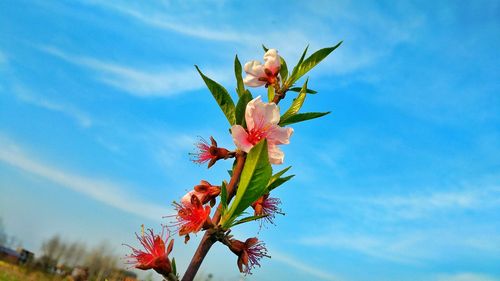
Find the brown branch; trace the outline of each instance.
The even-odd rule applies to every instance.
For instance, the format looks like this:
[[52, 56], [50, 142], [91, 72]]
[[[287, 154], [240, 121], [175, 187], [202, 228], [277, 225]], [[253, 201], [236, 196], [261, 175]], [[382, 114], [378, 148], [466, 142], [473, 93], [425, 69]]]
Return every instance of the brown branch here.
[[[202, 238], [198, 247], [181, 281], [192, 281], [194, 278], [206, 255], [213, 244], [217, 241], [215, 237], [208, 231], [206, 231]], [[227, 193], [227, 202], [228, 204], [235, 194], [237, 185], [239, 181], [246, 159], [246, 154], [239, 150], [236, 154], [236, 165], [233, 170], [233, 174], [230, 181], [226, 187]], [[212, 219], [212, 221], [216, 226], [220, 220], [221, 216], [222, 205], [220, 202]]]
[[275, 93], [272, 103], [273, 101], [276, 105], [277, 104], [281, 101], [280, 100], [284, 99], [287, 91], [288, 91], [288, 87], [285, 85], [282, 86], [284, 87], [280, 89], [278, 84], [275, 88]]

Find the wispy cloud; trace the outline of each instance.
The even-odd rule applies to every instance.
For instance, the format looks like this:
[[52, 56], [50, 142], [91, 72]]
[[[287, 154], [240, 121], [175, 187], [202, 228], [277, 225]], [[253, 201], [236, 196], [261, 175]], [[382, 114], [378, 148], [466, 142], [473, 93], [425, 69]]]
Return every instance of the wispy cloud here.
[[433, 216], [437, 212], [448, 212], [470, 210], [476, 210], [500, 207], [500, 187], [492, 186], [487, 186], [480, 188], [474, 188], [444, 191], [432, 192], [428, 193], [422, 192], [415, 194], [393, 196], [395, 195], [387, 196], [359, 197], [353, 198], [332, 196], [328, 199], [336, 205], [340, 205], [351, 206], [351, 208], [361, 207], [358, 211], [366, 210], [367, 215], [369, 213], [380, 218], [388, 216], [392, 220], [403, 220], [424, 218]]
[[0, 52], [0, 66], [7, 64], [7, 57], [1, 49]]
[[443, 274], [438, 276], [435, 280], [438, 281], [493, 281], [498, 280], [497, 277], [479, 273], [465, 272], [466, 273], [448, 274]]
[[[329, 74], [333, 73], [344, 74], [359, 70], [372, 65], [382, 57], [388, 55], [396, 45], [409, 40], [411, 30], [418, 26], [420, 19], [390, 21], [382, 16], [383, 12], [377, 7], [364, 8], [363, 13], [359, 13], [359, 5], [352, 5], [344, 3], [324, 3], [320, 5], [332, 7], [326, 9], [328, 15], [316, 8], [319, 4], [299, 5], [306, 13], [295, 10], [287, 11], [288, 17], [281, 17], [278, 22], [272, 15], [259, 15], [260, 21], [251, 20], [255, 17], [242, 11], [238, 5], [224, 3], [219, 6], [198, 4], [201, 8], [195, 10], [179, 5], [169, 5], [159, 1], [152, 1], [145, 5], [137, 5], [114, 1], [84, 1], [84, 2], [130, 18], [150, 27], [159, 29], [198, 39], [210, 41], [224, 41], [238, 44], [238, 50], [239, 54], [247, 55], [254, 54], [260, 44], [264, 43], [269, 46], [277, 48], [288, 60], [289, 66], [293, 65], [293, 57], [297, 58], [301, 52], [300, 48], [310, 44], [312, 50], [332, 45], [341, 40], [346, 40], [346, 44], [334, 53], [334, 59], [328, 59], [317, 69], [316, 73]], [[384, 30], [376, 39], [379, 44], [384, 46], [384, 50], [365, 47], [365, 38], [378, 30]], [[230, 18], [240, 18], [239, 24], [226, 25], [223, 21], [217, 20], [219, 13], [224, 13]], [[364, 21], [367, 16], [371, 21]], [[354, 23], [357, 28], [351, 28]], [[294, 42], [289, 44], [283, 42]]]
[[273, 250], [272, 254], [272, 258], [275, 260], [285, 264], [295, 269], [310, 275], [310, 276], [315, 277], [314, 280], [318, 280], [337, 281], [342, 280], [337, 276], [333, 275], [333, 274], [328, 272], [306, 264], [302, 261], [279, 252]]
[[125, 212], [156, 221], [163, 215], [171, 213], [171, 211], [165, 207], [138, 200], [131, 194], [127, 194], [127, 189], [123, 186], [109, 180], [87, 177], [56, 166], [48, 162], [39, 160], [28, 153], [14, 141], [4, 136], [0, 135], [0, 145], [2, 148], [0, 151], [0, 161], [31, 174], [35, 175], [60, 186], [74, 191], [88, 197]]
[[19, 84], [15, 84], [12, 88], [13, 94], [22, 101], [45, 109], [62, 113], [73, 118], [83, 127], [88, 127], [92, 126], [93, 122], [89, 115], [85, 113], [71, 105], [58, 102], [52, 101], [44, 97], [37, 96], [32, 93], [29, 89], [24, 86]]
[[[97, 58], [69, 54], [53, 46], [41, 46], [40, 49], [46, 53], [54, 56], [72, 64], [78, 65], [94, 71], [95, 79], [101, 82], [135, 96], [142, 97], [165, 97], [170, 96], [184, 92], [198, 89], [205, 86], [193, 67], [180, 66], [163, 70], [158, 72], [139, 69], [128, 66], [103, 61]], [[213, 71], [207, 71], [207, 74], [218, 77]]]
[[182, 21], [177, 17], [155, 11], [145, 13], [138, 7], [133, 8], [129, 5], [114, 3], [110, 1], [92, 1], [88, 2], [114, 11], [130, 17], [147, 25], [189, 36], [210, 40], [236, 42], [241, 43], [256, 42], [258, 38], [247, 33], [239, 32], [229, 29], [211, 29], [202, 24], [198, 25], [188, 24]]

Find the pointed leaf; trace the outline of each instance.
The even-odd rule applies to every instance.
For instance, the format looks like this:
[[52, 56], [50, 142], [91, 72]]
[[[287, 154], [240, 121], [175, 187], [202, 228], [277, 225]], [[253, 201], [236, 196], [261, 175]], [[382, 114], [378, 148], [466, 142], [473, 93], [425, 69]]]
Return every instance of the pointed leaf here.
[[245, 117], [246, 107], [248, 103], [249, 102], [253, 99], [252, 95], [249, 90], [245, 90], [244, 94], [240, 97], [236, 106], [235, 119], [236, 117], [236, 124], [243, 125], [241, 126], [246, 127], [245, 122]]
[[[288, 90], [288, 91], [299, 92], [301, 91], [302, 87], [293, 87], [289, 89]], [[307, 89], [306, 92], [306, 93], [311, 94], [315, 94], [318, 92], [316, 91], [311, 89]]]
[[226, 210], [228, 205], [227, 204], [227, 184], [224, 180], [221, 186], [221, 193], [220, 193], [222, 208], [222, 214], [224, 214], [225, 210]]
[[233, 227], [240, 224], [248, 222], [257, 220], [268, 216], [267, 214], [265, 215], [263, 215], [249, 216], [236, 221], [230, 225]]
[[266, 52], [269, 50], [264, 44], [263, 44], [262, 43], [262, 47], [265, 53]]
[[310, 113], [306, 113], [296, 114], [284, 119], [281, 119], [279, 125], [282, 126], [289, 125], [291, 124], [300, 122], [317, 118], [324, 116], [330, 113], [331, 112], [308, 112]]
[[[290, 78], [295, 75], [296, 75], [297, 72], [304, 59], [308, 49], [309, 45], [307, 45], [302, 54], [301, 57], [295, 67], [293, 68], [292, 73], [290, 76]], [[294, 84], [292, 83], [290, 84], [288, 85], [290, 85]]]
[[318, 50], [306, 59], [297, 65], [296, 69], [288, 79], [286, 83], [287, 86], [291, 86], [296, 81], [306, 73], [314, 67], [325, 58], [332, 52], [342, 44], [342, 40], [334, 46]]
[[237, 55], [235, 56], [234, 67], [235, 75], [237, 83], [237, 87], [236, 91], [239, 97], [240, 97], [245, 93], [245, 89], [242, 76], [242, 67]]
[[280, 73], [281, 81], [283, 81], [283, 83], [287, 80], [288, 74], [288, 70], [286, 62], [283, 57], [280, 56], [280, 60], [281, 64], [280, 69]]
[[177, 271], [175, 258], [172, 258], [171, 267], [172, 265], [172, 273], [175, 275], [177, 275]]
[[270, 179], [269, 184], [271, 184], [271, 183], [279, 178], [291, 168], [293, 166], [290, 166], [280, 171], [273, 175], [272, 176]]
[[293, 100], [293, 101], [289, 109], [281, 116], [280, 120], [284, 120], [298, 113], [304, 102], [307, 94], [306, 93], [307, 86], [308, 80], [306, 80], [297, 98]]
[[272, 168], [269, 160], [267, 148], [267, 141], [265, 138], [252, 148], [248, 154], [246, 160], [235, 197], [226, 213], [222, 218], [221, 225], [227, 229], [238, 216], [242, 213], [254, 202], [267, 191], [267, 185], [272, 173]]
[[283, 184], [295, 176], [296, 175], [290, 175], [285, 177], [279, 178], [272, 182], [268, 187], [268, 191], [271, 191], [276, 188]]
[[233, 101], [231, 97], [225, 88], [216, 82], [204, 75], [201, 71], [198, 66], [195, 66], [213, 96], [225, 115], [231, 126], [235, 124], [235, 106]]

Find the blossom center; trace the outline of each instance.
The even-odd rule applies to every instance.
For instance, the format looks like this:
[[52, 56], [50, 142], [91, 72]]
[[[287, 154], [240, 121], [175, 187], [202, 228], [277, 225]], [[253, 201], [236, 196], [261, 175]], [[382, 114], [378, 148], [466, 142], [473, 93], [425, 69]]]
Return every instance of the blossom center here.
[[248, 134], [247, 141], [253, 145], [255, 145], [261, 141], [262, 139], [266, 137], [266, 131], [264, 130], [260, 130], [252, 129]]

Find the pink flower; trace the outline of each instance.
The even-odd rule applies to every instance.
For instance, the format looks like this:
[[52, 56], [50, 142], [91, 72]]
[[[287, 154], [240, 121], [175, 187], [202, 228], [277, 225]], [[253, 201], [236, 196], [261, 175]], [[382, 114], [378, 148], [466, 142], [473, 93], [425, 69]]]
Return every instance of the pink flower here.
[[255, 238], [249, 238], [244, 242], [234, 239], [230, 240], [229, 248], [232, 252], [238, 256], [237, 264], [240, 272], [247, 274], [251, 274], [250, 270], [257, 266], [261, 267], [259, 262], [262, 257], [266, 257], [271, 258], [267, 254], [267, 250], [263, 242], [254, 237]]
[[164, 247], [169, 238], [169, 232], [163, 240], [164, 227], [161, 234], [155, 235], [151, 229], [147, 229], [149, 233], [144, 233], [140, 236], [136, 234], [137, 238], [143, 246], [144, 250], [138, 250], [128, 245], [126, 245], [132, 249], [132, 253], [126, 257], [130, 260], [126, 262], [133, 265], [137, 268], [144, 270], [153, 269], [160, 274], [167, 275], [172, 272], [171, 264], [168, 255], [172, 251], [174, 240], [170, 240], [168, 247]]
[[247, 129], [246, 129], [239, 125], [233, 125], [231, 131], [233, 139], [237, 147], [241, 150], [247, 152], [262, 139], [267, 139], [270, 163], [275, 164], [282, 164], [284, 159], [284, 153], [276, 145], [289, 144], [289, 139], [293, 132], [293, 128], [283, 128], [278, 125], [280, 118], [280, 114], [278, 106], [274, 103], [263, 103], [260, 96], [259, 96], [247, 104], [245, 115]]
[[274, 84], [278, 81], [277, 77], [281, 66], [280, 57], [278, 54], [276, 49], [269, 49], [264, 56], [264, 65], [261, 64], [261, 62], [253, 60], [245, 64], [244, 69], [247, 75], [243, 80], [244, 84], [251, 87], [256, 87], [264, 85], [269, 85]]

